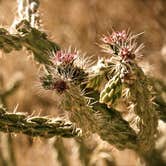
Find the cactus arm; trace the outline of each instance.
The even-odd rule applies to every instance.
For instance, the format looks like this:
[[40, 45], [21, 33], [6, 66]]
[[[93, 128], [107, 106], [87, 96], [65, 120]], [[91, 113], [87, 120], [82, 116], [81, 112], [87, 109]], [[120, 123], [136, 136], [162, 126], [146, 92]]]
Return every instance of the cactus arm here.
[[81, 134], [81, 130], [77, 128], [70, 122], [66, 122], [65, 120], [58, 118], [52, 118], [37, 116], [32, 117], [24, 113], [16, 112], [18, 113], [11, 113], [7, 112], [4, 108], [0, 108], [0, 130], [1, 132], [14, 133], [21, 133], [34, 137], [39, 137], [50, 138], [55, 136], [70, 137], [75, 137], [80, 135]]
[[45, 33], [38, 30], [29, 26], [31, 25], [25, 20], [23, 20], [17, 25], [17, 29], [22, 35], [18, 33], [19, 34], [11, 34], [6, 30], [4, 28], [0, 28], [0, 49], [1, 49], [6, 53], [8, 53], [12, 51], [13, 50], [20, 50], [24, 47], [28, 50], [32, 51], [33, 54], [36, 60], [40, 63], [48, 65], [52, 63], [49, 60], [49, 56], [47, 55], [52, 55], [47, 51], [53, 51], [55, 52], [60, 49], [58, 45], [48, 39]]

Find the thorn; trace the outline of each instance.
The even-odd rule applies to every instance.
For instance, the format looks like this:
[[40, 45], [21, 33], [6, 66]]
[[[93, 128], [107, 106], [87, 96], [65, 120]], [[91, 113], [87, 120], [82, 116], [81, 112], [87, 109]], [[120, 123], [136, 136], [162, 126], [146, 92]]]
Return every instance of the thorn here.
[[18, 109], [19, 105], [20, 104], [17, 104], [14, 109], [13, 113], [16, 113]]

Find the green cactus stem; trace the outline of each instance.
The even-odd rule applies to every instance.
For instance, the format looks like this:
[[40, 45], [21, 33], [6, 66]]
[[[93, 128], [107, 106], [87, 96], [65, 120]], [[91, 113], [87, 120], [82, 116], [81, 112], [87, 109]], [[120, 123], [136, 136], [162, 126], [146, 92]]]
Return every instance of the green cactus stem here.
[[33, 116], [33, 117], [24, 113], [19, 112], [15, 113], [11, 113], [7, 112], [6, 111], [5, 109], [1, 107], [0, 110], [0, 130], [1, 132], [12, 133], [18, 134], [21, 133], [34, 137], [39, 137], [50, 138], [56, 136], [60, 136], [69, 138], [70, 137], [76, 137], [81, 135], [81, 130], [75, 127], [75, 125], [60, 118], [52, 118], [37, 116]]

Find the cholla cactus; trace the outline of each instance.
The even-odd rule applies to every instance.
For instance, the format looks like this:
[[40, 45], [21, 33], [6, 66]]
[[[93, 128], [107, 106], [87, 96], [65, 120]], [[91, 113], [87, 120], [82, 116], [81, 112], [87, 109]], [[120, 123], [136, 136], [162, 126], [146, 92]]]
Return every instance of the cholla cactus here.
[[[78, 51], [70, 49], [65, 51], [61, 50], [57, 44], [49, 40], [46, 34], [38, 29], [33, 23], [32, 19], [27, 18], [23, 11], [20, 11], [21, 19], [15, 26], [17, 34], [14, 35], [10, 33], [2, 28], [0, 30], [0, 39], [1, 49], [8, 53], [14, 49], [19, 50], [24, 47], [31, 51], [37, 61], [45, 66], [45, 72], [41, 78], [41, 84], [43, 88], [57, 94], [60, 98], [62, 108], [66, 111], [69, 116], [69, 119], [77, 125], [75, 126], [82, 129], [83, 135], [88, 135], [91, 133], [97, 133], [104, 140], [120, 149], [131, 148], [141, 153], [145, 153], [152, 150], [157, 136], [157, 126], [158, 118], [153, 101], [152, 89], [148, 79], [138, 65], [136, 60], [140, 57], [139, 51], [144, 45], [137, 45], [136, 41], [137, 35], [132, 35], [129, 31], [115, 32], [103, 36], [101, 47], [103, 51], [109, 54], [108, 58], [99, 59], [96, 65], [88, 67], [81, 65], [86, 63], [86, 59], [83, 63], [79, 63], [81, 55]], [[33, 125], [34, 119], [36, 124], [47, 126], [49, 122], [55, 122], [47, 118], [33, 118], [29, 120], [24, 114], [21, 123], [23, 125], [31, 123]], [[119, 106], [122, 102], [125, 106], [123, 110], [127, 111], [128, 115], [133, 115], [131, 120], [129, 119], [120, 112]], [[54, 126], [51, 129], [47, 127], [49, 137], [55, 135], [52, 131]], [[45, 136], [43, 132], [37, 132], [38, 135]], [[1, 112], [2, 118], [7, 114], [5, 112]], [[9, 115], [17, 118], [20, 116], [13, 114]], [[36, 15], [36, 10], [30, 14]], [[34, 135], [30, 131], [29, 135]], [[22, 132], [27, 134], [26, 130]], [[8, 129], [1, 128], [5, 131]], [[59, 134], [63, 136], [63, 132]], [[18, 130], [23, 130], [21, 129], [15, 128]]]
[[[69, 49], [68, 52], [64, 51], [59, 51], [55, 53], [52, 57], [54, 66], [50, 66], [49, 75], [42, 77], [42, 85], [47, 89], [51, 90], [55, 90], [55, 92], [58, 92], [56, 84], [59, 83], [58, 87], [62, 89], [58, 95], [61, 95], [62, 105], [64, 110], [68, 111], [68, 114], [71, 121], [76, 123], [77, 127], [81, 127], [84, 135], [96, 132], [100, 135], [102, 139], [106, 140], [111, 143], [122, 149], [126, 147], [131, 148], [137, 149], [136, 142], [137, 142], [136, 135], [132, 129], [128, 125], [125, 120], [123, 120], [120, 114], [112, 109], [107, 108], [106, 104], [101, 104], [98, 102], [99, 96], [99, 92], [92, 90], [94, 89], [87, 88], [89, 73], [85, 72], [89, 70], [84, 70], [82, 66], [77, 63], [77, 59], [81, 55], [76, 51], [71, 52]], [[125, 132], [121, 132], [124, 128]]]
[[[100, 94], [100, 102], [107, 104], [108, 107], [116, 107], [115, 103], [116, 103], [118, 99], [122, 99], [126, 106], [129, 114], [135, 113], [132, 120], [129, 121], [132, 126], [136, 125], [134, 128], [138, 135], [139, 145], [140, 143], [141, 148], [145, 150], [149, 150], [153, 148], [154, 143], [157, 132], [157, 126], [158, 118], [156, 113], [152, 95], [153, 91], [148, 78], [144, 74], [140, 67], [137, 65], [136, 61], [140, 56], [139, 51], [144, 45], [137, 46], [136, 39], [137, 35], [132, 35], [131, 33], [124, 31], [121, 32], [114, 32], [110, 35], [102, 37], [102, 41], [105, 42], [101, 46], [105, 52], [109, 53], [110, 59], [105, 62], [106, 66], [110, 70], [107, 75], [108, 80]], [[134, 121], [134, 125], [132, 124]]]
[[106, 36], [104, 36], [101, 40], [105, 43], [100, 46], [102, 47], [104, 52], [109, 53], [110, 57], [106, 61], [105, 59], [104, 67], [102, 68], [107, 68], [107, 73], [105, 73], [107, 80], [109, 80], [105, 86], [105, 88], [101, 91], [100, 98], [100, 102], [105, 103], [109, 106], [110, 106], [115, 103], [116, 99], [120, 98], [122, 94], [122, 84], [126, 84], [124, 83], [131, 84], [136, 79], [136, 75], [134, 73], [134, 69], [132, 69], [135, 64], [136, 64], [135, 59], [139, 56], [138, 51], [142, 48], [141, 44], [137, 49], [137, 43], [135, 42], [136, 34], [135, 36], [130, 33], [123, 30], [122, 32], [114, 32], [110, 35]]
[[[83, 126], [84, 133], [90, 131], [90, 128], [93, 128], [94, 123], [95, 122], [91, 123], [92, 119], [91, 113], [92, 115], [91, 109], [88, 105], [88, 98], [84, 96], [82, 89], [80, 89], [82, 83], [82, 87], [84, 85], [83, 84], [87, 78], [87, 73], [79, 66], [80, 65], [75, 63], [77, 58], [80, 56], [78, 51], [74, 50], [73, 53], [70, 49], [65, 51], [61, 50], [56, 52], [55, 54], [53, 51], [53, 55], [51, 59], [52, 63], [53, 61], [53, 65], [49, 67], [49, 75], [44, 75], [46, 76], [41, 77], [42, 84], [45, 89], [48, 89], [57, 92], [61, 97], [63, 110], [64, 109], [69, 112], [70, 116], [69, 114], [71, 120], [78, 123], [80, 127]], [[93, 125], [86, 125], [85, 121], [86, 121], [92, 124]]]

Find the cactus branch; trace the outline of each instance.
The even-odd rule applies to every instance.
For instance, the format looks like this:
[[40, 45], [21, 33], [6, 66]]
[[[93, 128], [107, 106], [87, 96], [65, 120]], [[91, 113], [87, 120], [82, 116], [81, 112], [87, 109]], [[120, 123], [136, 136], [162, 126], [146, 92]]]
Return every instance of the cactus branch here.
[[40, 19], [38, 11], [39, 5], [39, 0], [17, 0], [18, 6], [18, 19], [22, 20], [25, 19], [31, 24], [31, 27], [34, 27], [39, 28], [40, 24], [39, 25]]
[[[2, 28], [0, 30], [0, 37], [1, 49], [5, 51], [6, 53], [11, 51], [14, 50], [19, 50], [23, 47], [28, 48], [26, 49], [31, 50], [35, 58], [38, 62], [43, 64], [47, 66], [52, 64], [52, 62], [50, 61], [52, 54], [48, 54], [48, 51], [52, 51], [55, 52], [60, 49], [59, 46], [47, 38], [46, 34], [35, 28], [32, 28], [28, 21], [26, 20], [22, 20], [16, 27], [16, 28], [18, 32], [19, 33], [14, 35], [9, 33], [9, 32]], [[135, 135], [127, 123], [121, 118], [120, 114], [116, 113], [110, 109], [109, 112], [104, 105], [99, 103], [95, 105], [93, 109], [100, 112], [97, 112], [102, 115], [97, 117], [102, 117], [103, 114], [105, 114], [102, 120], [102, 118], [100, 118], [101, 123], [102, 122], [100, 127], [99, 135], [105, 140], [106, 140], [111, 143], [115, 144], [119, 147], [123, 148], [128, 147], [132, 147], [135, 149], [136, 145], [134, 145], [136, 142], [136, 137]], [[114, 120], [112, 122], [112, 118], [109, 120], [110, 124], [108, 124], [108, 127], [113, 131], [115, 132], [114, 136], [115, 136], [117, 140], [119, 140], [114, 142], [113, 143], [114, 138], [115, 137], [111, 138], [111, 133], [109, 137], [107, 132], [107, 135], [101, 128], [104, 127], [104, 120], [105, 122], [104, 117], [107, 117], [108, 120], [111, 115], [112, 113], [113, 115], [112, 116]], [[116, 123], [118, 123], [123, 126], [123, 124], [126, 132], [120, 132], [116, 137], [116, 134], [119, 130], [118, 128], [121, 127], [118, 125], [117, 127]], [[125, 141], [124, 140], [128, 140], [128, 138], [132, 138], [131, 141], [131, 145]], [[35, 134], [33, 133], [28, 133], [28, 134], [33, 136]], [[122, 139], [123, 140], [122, 143], [123, 141], [122, 145], [119, 141]], [[115, 119], [115, 127], [113, 124]], [[113, 125], [111, 129], [109, 125]], [[124, 139], [123, 135], [127, 135]], [[119, 137], [120, 134], [122, 134], [122, 137]], [[129, 136], [133, 135], [132, 136], [134, 137], [127, 137]], [[114, 128], [117, 128], [117, 130], [114, 130]], [[38, 137], [41, 134], [37, 134]], [[6, 41], [10, 41], [11, 42], [6, 42]], [[120, 121], [118, 122], [118, 118]], [[79, 127], [83, 127], [82, 125]], [[41, 136], [43, 136], [42, 133]], [[18, 46], [20, 47], [15, 47]]]
[[22, 34], [13, 34], [9, 33], [6, 29], [2, 28], [0, 28], [0, 49], [1, 49], [6, 53], [8, 53], [12, 51], [13, 50], [21, 50], [23, 46], [24, 47], [28, 50], [32, 51], [35, 58], [39, 63], [46, 64], [51, 64], [51, 62], [49, 60], [48, 51], [55, 51], [59, 50], [59, 46], [53, 42], [48, 39], [46, 34], [43, 32], [31, 27], [28, 21], [26, 20], [24, 20], [19, 23], [19, 24], [18, 23], [16, 29]]
[[154, 86], [154, 88], [157, 93], [155, 100], [156, 104], [158, 105], [157, 110], [159, 113], [160, 119], [164, 121], [165, 123], [166, 121], [166, 96], [165, 98], [166, 94], [166, 85], [163, 81], [156, 79], [151, 78], [152, 82]]
[[[1, 82], [1, 89], [0, 98], [0, 102], [3, 106], [7, 108], [7, 104], [6, 102], [7, 98], [11, 95], [20, 87], [21, 83], [21, 79], [18, 77], [14, 77], [16, 78], [12, 81], [11, 81], [9, 85], [7, 86], [4, 85], [3, 77], [2, 75]], [[5, 141], [7, 145], [8, 148], [6, 149], [8, 153], [9, 157], [8, 158], [10, 159], [5, 159], [7, 160], [5, 161], [9, 163], [6, 165], [17, 166], [17, 164], [14, 152], [14, 147], [13, 140], [11, 134], [9, 134], [5, 136], [6, 141]]]
[[7, 111], [3, 108], [0, 108], [0, 130], [1, 132], [14, 133], [22, 133], [30, 136], [37, 137], [37, 136], [46, 138], [50, 138], [59, 135], [57, 136], [68, 137], [75, 137], [80, 135], [81, 134], [81, 130], [75, 127], [71, 122], [67, 122], [60, 118], [51, 118], [38, 116], [34, 116], [32, 117], [24, 113], [16, 112], [18, 113], [13, 113], [5, 112]]

